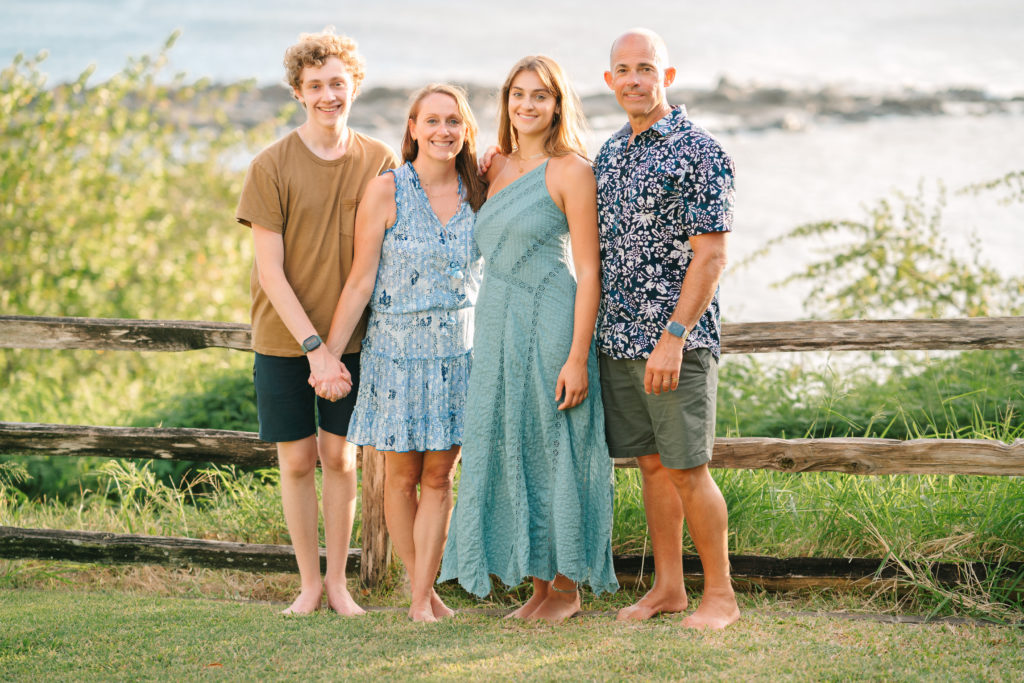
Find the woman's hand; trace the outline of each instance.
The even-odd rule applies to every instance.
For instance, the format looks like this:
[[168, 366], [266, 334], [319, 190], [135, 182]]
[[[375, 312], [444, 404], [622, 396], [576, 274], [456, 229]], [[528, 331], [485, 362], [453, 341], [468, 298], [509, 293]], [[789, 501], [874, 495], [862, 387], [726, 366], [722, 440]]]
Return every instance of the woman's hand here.
[[562, 401], [558, 406], [558, 410], [568, 410], [580, 404], [588, 396], [588, 376], [585, 358], [582, 362], [568, 360], [563, 366], [558, 376], [556, 387], [555, 401]]

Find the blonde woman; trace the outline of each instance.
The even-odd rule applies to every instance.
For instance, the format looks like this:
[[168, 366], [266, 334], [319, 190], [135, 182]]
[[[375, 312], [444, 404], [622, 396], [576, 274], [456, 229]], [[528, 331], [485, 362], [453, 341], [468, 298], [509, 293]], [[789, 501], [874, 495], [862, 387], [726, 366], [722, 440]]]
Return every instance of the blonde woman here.
[[612, 470], [606, 444], [593, 337], [600, 294], [596, 185], [583, 143], [584, 122], [577, 99], [558, 63], [546, 56], [530, 56], [515, 64], [502, 87], [499, 105], [499, 154], [488, 168], [489, 197], [478, 215], [474, 236], [486, 263], [475, 319], [474, 360], [466, 402], [474, 408], [467, 415], [459, 496], [445, 553], [441, 580], [456, 578], [466, 590], [481, 596], [489, 594], [491, 573], [510, 587], [532, 576], [533, 596], [509, 617], [561, 622], [580, 610], [579, 582], [598, 592], [617, 589], [611, 556]]
[[[358, 396], [349, 433], [351, 443], [374, 446], [385, 458], [385, 516], [392, 541], [408, 572], [412, 593], [409, 615], [414, 621], [431, 622], [453, 614], [433, 589], [451, 516], [453, 477], [463, 437], [463, 417], [471, 357], [473, 309], [480, 280], [480, 258], [472, 239], [475, 212], [484, 200], [485, 186], [476, 173], [475, 148], [476, 124], [462, 89], [439, 83], [425, 87], [413, 96], [402, 149], [404, 165], [371, 181], [357, 212], [353, 267], [337, 305], [327, 344], [333, 352], [345, 348], [367, 303], [372, 311], [363, 345]], [[339, 385], [325, 389], [328, 398], [339, 396], [344, 388]]]

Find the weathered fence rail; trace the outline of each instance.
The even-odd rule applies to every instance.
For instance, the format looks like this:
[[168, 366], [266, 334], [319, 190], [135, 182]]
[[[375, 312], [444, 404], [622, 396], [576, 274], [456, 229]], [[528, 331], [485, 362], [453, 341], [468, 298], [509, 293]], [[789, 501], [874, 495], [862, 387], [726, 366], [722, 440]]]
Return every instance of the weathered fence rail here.
[[[295, 572], [295, 560], [292, 545], [255, 544], [186, 538], [100, 532], [34, 529], [0, 526], [0, 557], [41, 559], [109, 564], [150, 564], [177, 567], [191, 566], [220, 569], [235, 569], [248, 571]], [[361, 550], [349, 549], [346, 569], [349, 573], [360, 570]], [[321, 571], [326, 571], [326, 549], [320, 548]]]
[[[946, 350], [1024, 348], [1024, 317], [1001, 317], [927, 320], [869, 320], [724, 323], [722, 334], [722, 353], [798, 352], [821, 350]], [[250, 325], [236, 323], [58, 317], [0, 316], [0, 348], [83, 349], [137, 351], [181, 351], [208, 348], [250, 349]]]
[[[0, 526], [0, 557], [115, 564], [145, 564], [175, 567], [195, 567], [263, 572], [291, 572], [295, 570], [292, 546], [242, 543], [184, 538], [101, 532], [30, 529]], [[893, 580], [912, 578], [895, 561], [864, 558], [779, 558], [745, 555], [729, 555], [734, 580], [771, 589], [783, 589], [827, 581], [835, 585], [859, 584], [882, 579]], [[983, 563], [956, 563], [918, 562], [911, 569], [943, 585], [954, 585], [987, 580], [992, 570]], [[648, 579], [652, 559], [634, 555], [615, 557], [616, 574], [622, 584]], [[686, 554], [683, 558], [689, 578], [699, 580], [704, 576], [699, 556]], [[1024, 563], [1007, 563], [999, 568], [1008, 581], [1024, 572]], [[351, 548], [346, 571], [352, 573], [359, 571], [362, 552]], [[326, 571], [326, 550], [320, 549], [321, 571]]]
[[[789, 472], [830, 471], [867, 475], [909, 473], [919, 474], [1024, 475], [1024, 439], [1011, 444], [979, 440], [803, 439], [727, 438], [715, 440], [713, 468], [771, 469]], [[724, 324], [723, 353], [742, 353], [871, 350], [951, 350], [1024, 348], [1024, 317], [941, 320], [813, 321]], [[251, 433], [201, 429], [128, 428], [0, 422], [0, 453], [46, 453], [51, 455], [173, 459], [262, 466], [276, 464], [276, 450]], [[292, 571], [294, 567], [290, 547], [71, 531], [0, 528], [0, 556], [75, 559], [86, 561], [176, 564]], [[250, 326], [241, 324], [213, 322], [0, 316], [0, 348], [75, 349], [138, 351], [181, 351], [208, 348], [250, 350]], [[362, 550], [350, 549], [349, 570], [358, 567], [363, 581], [372, 586], [381, 578], [391, 558], [383, 511], [383, 466], [375, 450], [366, 447], [362, 451]], [[809, 558], [759, 559], [774, 562], [774, 570], [746, 568], [744, 556], [732, 557], [736, 576], [760, 576], [763, 586], [784, 577], [814, 580], [814, 573], [788, 564]], [[822, 559], [815, 566], [841, 581], [862, 581], [895, 570], [878, 560], [855, 560], [864, 564], [838, 577], [834, 564], [855, 561]], [[619, 558], [628, 572], [629, 558]], [[958, 564], [947, 571], [965, 571]], [[982, 566], [969, 568], [970, 572], [984, 571]], [[627, 460], [619, 466], [636, 466]]]
[[[864, 475], [909, 474], [1024, 475], [1024, 439], [1008, 444], [995, 441], [940, 439], [901, 440], [869, 438], [780, 439], [768, 438], [717, 438], [710, 467], [730, 469], [770, 469], [788, 472], [830, 471]], [[0, 422], [0, 452], [42, 453], [73, 457], [90, 456], [201, 461], [248, 466], [271, 466], [276, 464], [276, 447], [258, 439], [255, 433], [223, 430], [177, 428], [131, 428]], [[618, 462], [621, 467], [635, 467], [635, 460]]]

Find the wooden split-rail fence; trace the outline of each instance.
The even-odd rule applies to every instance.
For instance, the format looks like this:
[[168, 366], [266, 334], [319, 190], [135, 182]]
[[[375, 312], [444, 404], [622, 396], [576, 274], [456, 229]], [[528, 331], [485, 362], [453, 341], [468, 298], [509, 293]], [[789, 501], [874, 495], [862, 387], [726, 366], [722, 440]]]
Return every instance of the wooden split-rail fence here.
[[[771, 469], [788, 472], [831, 471], [865, 475], [904, 474], [1024, 475], [1024, 439], [1011, 444], [987, 440], [836, 438], [813, 439], [717, 438], [711, 466], [716, 468]], [[804, 321], [724, 324], [722, 336], [722, 353], [802, 352], [807, 351], [954, 350], [1024, 348], [1024, 317], [924, 320]], [[201, 429], [133, 428], [0, 422], [0, 453], [188, 460], [249, 466], [276, 465], [276, 449], [249, 432]], [[188, 565], [256, 571], [294, 571], [291, 547], [177, 538], [0, 526], [0, 557], [55, 559], [90, 562]], [[215, 347], [250, 351], [249, 325], [216, 322], [0, 316], [0, 348], [81, 349], [120, 351], [183, 351]], [[785, 587], [810, 582], [858, 582], [875, 578], [894, 578], [900, 571], [895, 564], [872, 559], [766, 558], [731, 556], [734, 577], [769, 587]], [[374, 586], [381, 580], [392, 558], [383, 512], [383, 463], [379, 453], [365, 446], [359, 455], [362, 471], [361, 549], [350, 549], [348, 571], [358, 571], [364, 584]], [[982, 578], [986, 567], [936, 564], [926, 568], [937, 580], [953, 583], [966, 574]], [[642, 565], [642, 558], [615, 558], [620, 573]], [[687, 556], [688, 568], [699, 568], [699, 559]], [[618, 462], [619, 467], [636, 467], [635, 462]]]

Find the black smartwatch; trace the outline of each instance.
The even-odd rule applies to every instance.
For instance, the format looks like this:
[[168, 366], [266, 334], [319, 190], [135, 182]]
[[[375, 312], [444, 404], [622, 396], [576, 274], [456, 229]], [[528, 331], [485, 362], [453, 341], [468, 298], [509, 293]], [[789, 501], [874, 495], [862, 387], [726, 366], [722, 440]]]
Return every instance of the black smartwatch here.
[[302, 341], [301, 345], [305, 353], [309, 353], [322, 345], [323, 341], [319, 335], [314, 334]]

